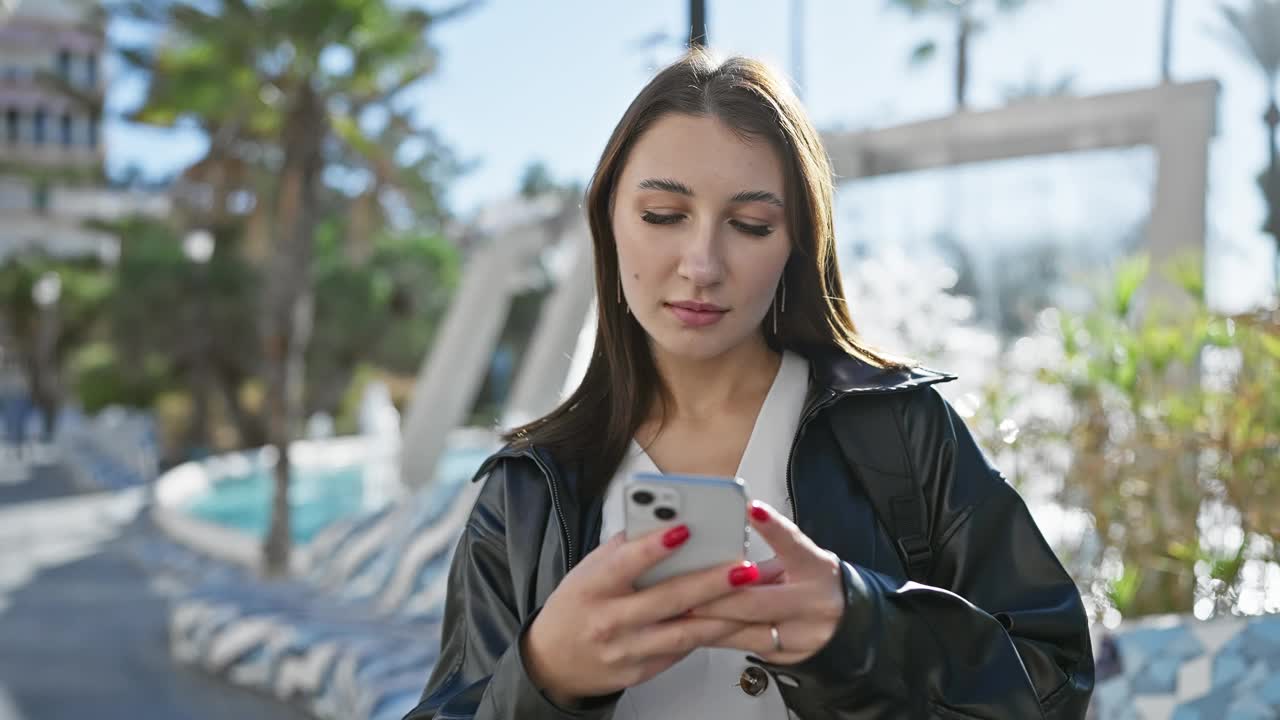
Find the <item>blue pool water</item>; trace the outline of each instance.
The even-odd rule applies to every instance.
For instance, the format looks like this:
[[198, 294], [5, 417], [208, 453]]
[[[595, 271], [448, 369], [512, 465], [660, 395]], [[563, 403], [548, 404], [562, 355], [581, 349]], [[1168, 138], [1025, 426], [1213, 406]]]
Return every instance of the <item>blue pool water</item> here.
[[[365, 482], [373, 474], [363, 464], [345, 467], [296, 468], [290, 486], [291, 528], [294, 541], [305, 543], [326, 526], [339, 519], [375, 510], [391, 500]], [[192, 501], [185, 509], [197, 518], [262, 537], [268, 528], [274, 481], [269, 468], [258, 466], [246, 474], [223, 479], [214, 485], [209, 492]], [[491, 450], [482, 448], [449, 451], [440, 463], [437, 478], [441, 484], [456, 485], [468, 480]]]

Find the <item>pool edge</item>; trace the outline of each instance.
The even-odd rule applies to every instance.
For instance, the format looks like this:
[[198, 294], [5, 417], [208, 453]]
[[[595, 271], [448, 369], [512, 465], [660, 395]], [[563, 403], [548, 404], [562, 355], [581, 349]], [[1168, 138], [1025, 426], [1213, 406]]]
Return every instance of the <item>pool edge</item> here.
[[[204, 555], [240, 566], [261, 575], [263, 569], [262, 540], [255, 535], [199, 518], [187, 511], [184, 506], [190, 498], [206, 491], [225, 477], [230, 467], [252, 463], [264, 453], [271, 454], [271, 448], [260, 448], [222, 454], [180, 464], [157, 477], [154, 499], [150, 509], [153, 522], [172, 539]], [[374, 450], [384, 450], [365, 436], [341, 436], [319, 440], [298, 440], [290, 445], [290, 457], [303, 458], [330, 456], [336, 453], [349, 457], [359, 455], [369, 456]], [[294, 576], [304, 575], [311, 565], [309, 542], [302, 543], [294, 541], [290, 557], [289, 575]], [[220, 471], [211, 472], [210, 465], [219, 465]]]

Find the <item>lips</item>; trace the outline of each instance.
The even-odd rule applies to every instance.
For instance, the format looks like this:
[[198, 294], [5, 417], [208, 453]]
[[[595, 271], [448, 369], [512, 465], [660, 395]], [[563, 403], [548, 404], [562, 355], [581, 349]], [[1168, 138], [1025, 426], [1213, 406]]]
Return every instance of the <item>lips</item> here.
[[666, 304], [667, 309], [686, 327], [699, 328], [709, 326], [719, 321], [729, 310], [713, 304], [688, 301], [681, 301]]
[[725, 312], [727, 309], [711, 303], [705, 303], [693, 301], [680, 301], [669, 303], [671, 306], [698, 312]]

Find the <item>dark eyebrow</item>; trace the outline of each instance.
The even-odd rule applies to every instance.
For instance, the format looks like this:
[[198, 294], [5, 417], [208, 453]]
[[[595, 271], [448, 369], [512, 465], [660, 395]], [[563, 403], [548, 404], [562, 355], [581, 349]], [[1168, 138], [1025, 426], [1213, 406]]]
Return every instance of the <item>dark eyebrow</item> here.
[[731, 202], [738, 203], [763, 202], [774, 205], [780, 208], [785, 206], [783, 202], [777, 195], [768, 191], [756, 190], [754, 191], [743, 191], [736, 194], [731, 198]]
[[[668, 192], [693, 197], [694, 193], [688, 186], [676, 180], [665, 178], [650, 178], [641, 181], [638, 185], [638, 189], [650, 189]], [[784, 207], [783, 201], [775, 193], [760, 190], [742, 191], [736, 194], [729, 201], [733, 203], [741, 203], [762, 202], [774, 205], [778, 207]]]
[[672, 179], [662, 178], [650, 178], [642, 181], [638, 184], [638, 189], [651, 189], [679, 194], [691, 197], [695, 195], [689, 187], [678, 181]]

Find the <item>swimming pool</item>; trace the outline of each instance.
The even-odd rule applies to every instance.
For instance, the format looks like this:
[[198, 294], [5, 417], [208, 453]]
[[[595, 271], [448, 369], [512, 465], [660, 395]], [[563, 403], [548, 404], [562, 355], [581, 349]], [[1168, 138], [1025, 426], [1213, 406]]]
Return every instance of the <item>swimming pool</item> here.
[[[336, 520], [377, 510], [402, 496], [393, 458], [378, 452], [357, 438], [337, 438], [330, 440], [297, 444], [291, 453], [294, 467], [290, 488], [291, 531], [295, 542], [304, 544], [323, 528]], [[184, 512], [200, 520], [258, 538], [264, 537], [269, 526], [274, 479], [271, 473], [275, 459], [268, 450], [207, 459], [202, 464], [204, 480], [186, 491], [178, 504]], [[438, 485], [455, 486], [469, 479], [494, 447], [484, 444], [473, 444], [448, 449], [437, 467]]]

